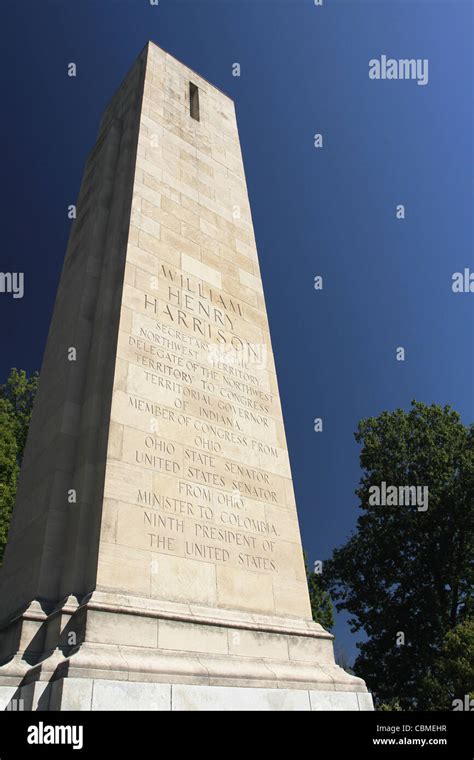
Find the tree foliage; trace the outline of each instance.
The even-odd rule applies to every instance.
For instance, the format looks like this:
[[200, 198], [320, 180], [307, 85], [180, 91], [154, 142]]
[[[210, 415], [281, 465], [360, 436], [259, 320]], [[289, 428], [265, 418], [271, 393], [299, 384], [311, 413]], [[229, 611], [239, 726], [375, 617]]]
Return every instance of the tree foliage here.
[[465, 709], [466, 698], [474, 701], [474, 619], [468, 619], [447, 632], [441, 652], [434, 662], [423, 682], [423, 700], [422, 705], [430, 709], [441, 710], [448, 710], [453, 709], [457, 700], [457, 709]]
[[[325, 563], [324, 583], [338, 609], [349, 612], [352, 631], [364, 630], [369, 639], [358, 645], [360, 653], [354, 665], [355, 673], [364, 678], [381, 703], [408, 709], [436, 709], [435, 705], [449, 701], [448, 687], [442, 685], [444, 696], [430, 702], [427, 692], [427, 678], [440, 672], [440, 663], [446, 661], [447, 634], [472, 616], [474, 570], [472, 563], [474, 541], [473, 522], [474, 488], [474, 425], [466, 429], [458, 414], [449, 407], [431, 406], [413, 401], [409, 412], [400, 409], [360, 421], [355, 438], [362, 446], [360, 457], [363, 474], [357, 492], [361, 510], [356, 529], [345, 545], [334, 551], [332, 558]], [[415, 506], [387, 506], [370, 504], [368, 489], [383, 482], [397, 486], [428, 486], [429, 508], [422, 512]]]
[[306, 554], [304, 554], [304, 559], [313, 620], [323, 626], [326, 630], [330, 630], [334, 625], [334, 616], [333, 609], [330, 597], [323, 587], [321, 576], [313, 571], [309, 570]]
[[0, 563], [1, 563], [7, 539], [9, 525], [15, 500], [18, 476], [23, 456], [35, 396], [38, 382], [38, 374], [35, 373], [29, 378], [24, 371], [13, 368], [10, 373], [6, 383], [0, 386]]

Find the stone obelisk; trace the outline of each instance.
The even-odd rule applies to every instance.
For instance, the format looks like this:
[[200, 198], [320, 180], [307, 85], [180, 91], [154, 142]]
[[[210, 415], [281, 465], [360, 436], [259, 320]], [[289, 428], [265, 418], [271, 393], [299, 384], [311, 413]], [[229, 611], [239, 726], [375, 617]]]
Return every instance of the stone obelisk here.
[[277, 710], [372, 709], [364, 683], [334, 664], [332, 636], [312, 621], [300, 537], [274, 363], [233, 102], [225, 94], [152, 43], [147, 44], [104, 114], [95, 146], [87, 162], [49, 334], [0, 583], [0, 700], [4, 707], [21, 698], [25, 709], [126, 710], [262, 709]]

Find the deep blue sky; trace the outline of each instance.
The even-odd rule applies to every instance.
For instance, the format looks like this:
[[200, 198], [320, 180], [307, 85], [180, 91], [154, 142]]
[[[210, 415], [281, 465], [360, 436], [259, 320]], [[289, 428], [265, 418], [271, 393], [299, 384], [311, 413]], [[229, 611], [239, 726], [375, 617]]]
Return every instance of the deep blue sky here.
[[[0, 381], [13, 365], [31, 371], [40, 367], [69, 230], [67, 205], [75, 202], [86, 155], [94, 143], [102, 111], [147, 40], [152, 39], [235, 99], [243, 153], [276, 360], [304, 545], [311, 560], [326, 557], [347, 538], [357, 519], [358, 448], [352, 436], [359, 419], [401, 406], [407, 409], [411, 399], [454, 405], [466, 423], [473, 421], [473, 294], [452, 294], [451, 273], [473, 266], [472, 2], [397, 0], [325, 0], [322, 8], [308, 0], [191, 0], [160, 0], [157, 8], [142, 0], [3, 0], [1, 12], [3, 117], [0, 123], [3, 171], [1, 271], [25, 272], [25, 297], [20, 301], [0, 293], [3, 346], [0, 357]], [[371, 81], [368, 76], [368, 61], [383, 54], [396, 58], [429, 58], [429, 85], [422, 87], [411, 81]], [[355, 640], [341, 615], [335, 633], [351, 659], [355, 654]], [[68, 78], [65, 69], [71, 60], [78, 65], [78, 78]], [[405, 203], [407, 219], [395, 220], [395, 205]], [[315, 132], [324, 133], [324, 149], [312, 147]], [[324, 291], [313, 291], [314, 275], [324, 276]], [[406, 362], [395, 362], [395, 347], [405, 346]], [[323, 417], [324, 433], [313, 433], [313, 418]], [[232, 63], [241, 63], [241, 78], [231, 77]]]

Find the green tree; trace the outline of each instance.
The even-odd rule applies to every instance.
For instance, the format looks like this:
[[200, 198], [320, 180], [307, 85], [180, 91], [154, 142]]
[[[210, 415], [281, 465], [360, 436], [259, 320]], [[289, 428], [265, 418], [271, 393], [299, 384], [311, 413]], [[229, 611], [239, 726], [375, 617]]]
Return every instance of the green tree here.
[[332, 605], [330, 597], [323, 587], [321, 579], [321, 575], [309, 570], [306, 554], [304, 552], [304, 559], [313, 620], [323, 626], [326, 630], [330, 630], [334, 625], [334, 617]]
[[10, 520], [15, 498], [17, 481], [19, 469], [17, 461], [17, 445], [14, 422], [9, 405], [4, 398], [0, 398], [0, 563], [2, 562], [4, 550], [6, 544]]
[[468, 619], [447, 632], [442, 650], [423, 682], [423, 697], [420, 701], [423, 708], [437, 710], [448, 710], [453, 709], [454, 700], [460, 700], [463, 710], [466, 695], [470, 700], [474, 700], [474, 619]]
[[402, 711], [399, 701], [395, 699], [388, 702], [378, 703], [377, 708], [378, 711]]
[[[362, 445], [360, 459], [363, 474], [357, 492], [361, 510], [356, 529], [344, 546], [335, 550], [331, 559], [325, 562], [324, 581], [337, 609], [349, 612], [352, 631], [364, 630], [369, 639], [358, 645], [360, 653], [354, 665], [355, 673], [364, 678], [381, 703], [396, 709], [426, 709], [426, 680], [441, 655], [447, 633], [471, 616], [474, 573], [472, 562], [474, 542], [473, 519], [474, 491], [474, 425], [466, 429], [457, 413], [449, 407], [431, 406], [413, 401], [409, 412], [400, 409], [360, 421], [355, 438]], [[427, 486], [429, 496], [428, 509], [422, 511], [416, 506], [385, 506], [370, 504], [371, 487], [383, 483], [396, 486]]]
[[13, 368], [10, 373], [6, 383], [0, 386], [0, 564], [2, 561], [12, 512], [15, 500], [18, 476], [21, 464], [38, 382], [38, 374], [35, 373], [29, 378], [24, 371]]

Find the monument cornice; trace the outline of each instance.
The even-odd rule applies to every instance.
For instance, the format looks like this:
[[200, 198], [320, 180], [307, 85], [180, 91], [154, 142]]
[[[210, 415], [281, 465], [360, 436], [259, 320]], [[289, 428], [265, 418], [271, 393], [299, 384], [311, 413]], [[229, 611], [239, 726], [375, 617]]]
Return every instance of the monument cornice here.
[[[333, 640], [334, 636], [312, 621], [300, 619], [289, 619], [283, 623], [275, 623], [273, 618], [259, 615], [257, 620], [252, 616], [242, 612], [235, 615], [235, 611], [229, 612], [229, 617], [216, 616], [215, 614], [194, 612], [192, 608], [180, 610], [166, 610], [157, 606], [141, 606], [137, 604], [127, 604], [99, 599], [93, 594], [91, 598], [80, 607], [86, 610], [92, 610], [172, 621], [227, 628], [297, 636]], [[223, 614], [227, 613], [224, 609]]]

